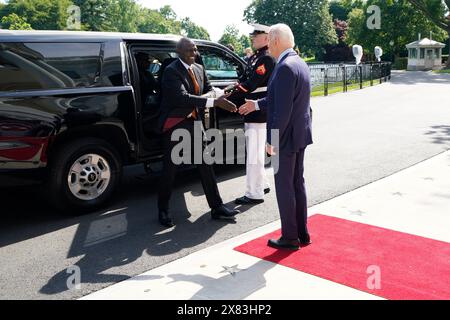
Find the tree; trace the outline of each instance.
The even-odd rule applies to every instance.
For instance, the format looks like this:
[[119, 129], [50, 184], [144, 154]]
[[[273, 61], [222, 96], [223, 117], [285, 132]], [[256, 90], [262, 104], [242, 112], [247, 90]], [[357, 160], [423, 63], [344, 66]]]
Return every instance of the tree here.
[[[251, 47], [252, 45], [250, 38], [248, 35], [242, 35], [239, 39], [239, 41], [242, 47], [242, 50], [246, 50], [244, 49]], [[242, 55], [244, 55], [244, 52], [242, 52]]]
[[238, 28], [234, 25], [227, 25], [222, 36], [219, 40], [219, 43], [223, 45], [227, 46], [231, 45], [234, 49], [237, 54], [242, 54], [245, 48], [244, 48], [242, 43], [241, 41], [241, 37], [239, 37], [239, 32]]
[[50, 0], [10, 0], [7, 4], [0, 9], [0, 16], [4, 17], [14, 13], [19, 17], [25, 20], [33, 29], [40, 30], [62, 30], [66, 28], [69, 15], [67, 12], [68, 7], [73, 3], [69, 0], [60, 0], [56, 1]]
[[353, 60], [353, 56], [352, 51], [346, 42], [348, 30], [348, 26], [347, 22], [336, 19], [334, 23], [336, 34], [338, 38], [338, 45], [328, 45], [324, 47], [326, 52], [323, 58], [324, 61], [349, 61]]
[[81, 22], [83, 30], [96, 31], [116, 31], [111, 20], [111, 14], [110, 9], [112, 6], [112, 0], [73, 0], [74, 5], [80, 7], [81, 15]]
[[176, 20], [177, 18], [177, 16], [175, 12], [171, 7], [170, 5], [165, 5], [165, 6], [159, 9], [160, 14], [166, 19], [169, 20]]
[[73, 0], [74, 4], [80, 7], [81, 13], [82, 30], [97, 31], [107, 31], [130, 32], [138, 32], [138, 24], [141, 7], [133, 0]]
[[[426, 0], [428, 1], [420, 0], [408, 0], [414, 7], [422, 13], [433, 23], [439, 28], [443, 30], [447, 33], [448, 41], [448, 45], [450, 48], [450, 19], [448, 13], [450, 9], [450, 0]], [[447, 62], [447, 67], [450, 67], [450, 58]]]
[[111, 15], [110, 19], [115, 31], [122, 32], [129, 32], [133, 33], [138, 31], [138, 21], [141, 8], [134, 0], [114, 0], [112, 5], [109, 9]]
[[197, 25], [193, 22], [190, 20], [191, 19], [187, 17], [181, 20], [181, 27], [183, 31], [183, 34], [188, 37], [193, 39], [197, 39], [210, 40], [210, 36], [206, 29], [202, 27]]
[[246, 9], [244, 13], [245, 20], [251, 23], [255, 22], [270, 25], [278, 23], [284, 23], [290, 26], [294, 34], [297, 46], [301, 47], [301, 52], [314, 53], [322, 53], [324, 45], [337, 43], [337, 39], [329, 9], [328, 0], [299, 0], [295, 1], [289, 0], [254, 0]]
[[[434, 35], [434, 39], [441, 41], [446, 37], [445, 33], [431, 23], [406, 0], [368, 0], [361, 9], [357, 8], [352, 10], [349, 15], [348, 23], [349, 27], [347, 42], [351, 45], [358, 44], [363, 46], [366, 54], [371, 54], [375, 46], [379, 46], [383, 48], [386, 57], [392, 56], [399, 57], [407, 54], [405, 45], [416, 39], [418, 33], [427, 34], [431, 31]], [[381, 29], [376, 29], [372, 30], [367, 28], [367, 20], [369, 16], [366, 12], [369, 5], [377, 5], [381, 10]]]
[[329, 10], [331, 15], [334, 20], [347, 21], [348, 17], [348, 15], [351, 11], [352, 9], [345, 5], [342, 1], [335, 0], [330, 2], [329, 6]]
[[154, 10], [146, 8], [142, 8], [139, 16], [138, 27], [138, 31], [144, 33], [174, 34], [181, 34], [181, 24], [179, 21], [167, 19], [157, 10]]
[[26, 19], [23, 18], [14, 13], [11, 14], [3, 17], [0, 22], [3, 29], [16, 30], [32, 30], [31, 25], [27, 23]]

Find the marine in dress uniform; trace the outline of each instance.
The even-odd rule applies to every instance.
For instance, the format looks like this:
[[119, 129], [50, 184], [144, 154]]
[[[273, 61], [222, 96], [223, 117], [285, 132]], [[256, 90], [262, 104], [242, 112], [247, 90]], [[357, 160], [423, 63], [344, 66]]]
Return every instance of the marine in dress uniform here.
[[[256, 111], [244, 117], [246, 137], [246, 192], [244, 196], [235, 200], [235, 204], [256, 204], [264, 202], [264, 194], [270, 192], [270, 186], [268, 182], [264, 166], [265, 162], [266, 126], [266, 113], [262, 111]], [[254, 30], [250, 35], [255, 52], [249, 59], [246, 70], [236, 85], [225, 89], [225, 93], [231, 93], [228, 99], [239, 106], [245, 103], [245, 99], [257, 100], [266, 97], [267, 93], [267, 83], [276, 65], [276, 61], [268, 52], [268, 34], [270, 27], [259, 24], [253, 24]]]

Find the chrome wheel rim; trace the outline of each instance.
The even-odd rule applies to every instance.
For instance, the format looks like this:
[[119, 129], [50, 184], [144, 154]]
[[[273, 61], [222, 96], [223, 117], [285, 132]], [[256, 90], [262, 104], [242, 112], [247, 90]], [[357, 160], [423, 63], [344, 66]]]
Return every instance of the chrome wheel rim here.
[[71, 193], [78, 199], [86, 201], [93, 200], [101, 196], [107, 188], [111, 179], [111, 171], [108, 162], [102, 157], [96, 154], [86, 154], [77, 159], [70, 168], [68, 175], [68, 183]]

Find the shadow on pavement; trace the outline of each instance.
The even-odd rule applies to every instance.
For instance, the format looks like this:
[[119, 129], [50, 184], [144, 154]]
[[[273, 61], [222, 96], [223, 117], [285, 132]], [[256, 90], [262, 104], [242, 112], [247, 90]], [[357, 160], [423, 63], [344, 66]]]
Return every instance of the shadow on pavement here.
[[429, 136], [433, 143], [443, 145], [448, 145], [450, 149], [450, 124], [446, 124], [448, 125], [438, 125], [430, 127], [429, 131], [424, 134], [428, 136]]
[[392, 84], [411, 85], [422, 84], [420, 83], [427, 84], [450, 84], [450, 74], [440, 74], [431, 72], [421, 71], [393, 71], [392, 76], [390, 81]]
[[180, 281], [193, 283], [201, 286], [201, 289], [188, 299], [200, 300], [241, 300], [246, 298], [255, 292], [265, 287], [266, 285], [265, 273], [277, 265], [276, 263], [268, 262], [263, 259], [270, 260], [275, 256], [277, 257], [277, 263], [293, 253], [285, 250], [285, 252], [278, 251], [271, 255], [267, 256], [250, 267], [239, 271], [233, 274], [229, 274], [218, 278], [206, 276], [200, 274], [196, 275], [174, 274], [168, 275], [169, 278], [173, 279], [172, 283]]
[[[12, 244], [39, 236], [78, 224], [89, 224], [104, 215], [124, 207], [135, 210], [140, 214], [154, 218], [150, 223], [158, 224], [155, 211], [156, 205], [153, 198], [157, 193], [159, 177], [155, 175], [146, 175], [141, 166], [125, 169], [123, 180], [115, 199], [104, 209], [93, 213], [81, 216], [72, 216], [58, 211], [47, 204], [39, 190], [40, 186], [28, 186], [4, 188], [0, 189], [0, 197], [2, 221], [0, 225], [0, 247]], [[193, 170], [180, 171], [177, 177], [172, 200], [172, 207], [177, 211], [187, 211], [182, 197], [178, 199], [185, 192], [191, 191], [195, 195], [203, 196], [203, 192], [197, 172], [194, 168]], [[244, 175], [246, 170], [239, 166], [218, 166], [216, 170], [218, 183]]]
[[[31, 207], [22, 203], [16, 208], [19, 215], [16, 219], [9, 219], [8, 235], [2, 234], [3, 242], [13, 243], [69, 226], [78, 225], [66, 259], [81, 257], [77, 262], [72, 263], [80, 268], [81, 284], [113, 283], [125, 280], [133, 273], [133, 267], [126, 267], [146, 254], [146, 258], [151, 260], [152, 268], [169, 262], [174, 257], [165, 257], [183, 250], [206, 244], [218, 230], [235, 221], [212, 220], [209, 212], [209, 208], [205, 207], [205, 212], [197, 217], [192, 217], [186, 204], [184, 193], [190, 193], [196, 196], [203, 196], [203, 190], [196, 170], [181, 173], [177, 178], [177, 186], [171, 198], [171, 210], [177, 226], [168, 230], [158, 224], [156, 203], [158, 180], [152, 177], [147, 179], [128, 177], [123, 184], [119, 197], [108, 210], [85, 216], [66, 219], [58, 218], [58, 214], [52, 211], [43, 217], [44, 221], [39, 221], [39, 215], [46, 211], [48, 207], [38, 208], [37, 216], [30, 222], [23, 221], [29, 217]], [[53, 295], [70, 290], [67, 281], [71, 275], [65, 268], [56, 274], [40, 289], [40, 294]], [[234, 178], [244, 174], [240, 167], [216, 169], [218, 182]], [[27, 233], [19, 232], [19, 228]], [[44, 224], [44, 228], [37, 227]], [[2, 229], [7, 227], [3, 224]], [[14, 224], [19, 224], [18, 228]]]

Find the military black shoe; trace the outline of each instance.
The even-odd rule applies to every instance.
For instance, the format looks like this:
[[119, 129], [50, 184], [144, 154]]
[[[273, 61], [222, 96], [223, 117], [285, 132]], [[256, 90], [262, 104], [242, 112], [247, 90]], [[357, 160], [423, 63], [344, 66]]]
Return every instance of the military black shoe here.
[[235, 199], [235, 204], [242, 205], [246, 205], [259, 204], [264, 202], [264, 199], [252, 199], [245, 196]]
[[272, 247], [273, 248], [278, 249], [297, 250], [300, 248], [300, 243], [298, 239], [289, 240], [282, 237], [277, 240], [271, 238], [268, 242], [268, 246]]

